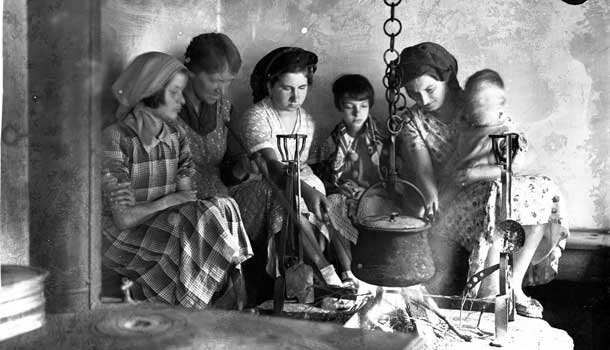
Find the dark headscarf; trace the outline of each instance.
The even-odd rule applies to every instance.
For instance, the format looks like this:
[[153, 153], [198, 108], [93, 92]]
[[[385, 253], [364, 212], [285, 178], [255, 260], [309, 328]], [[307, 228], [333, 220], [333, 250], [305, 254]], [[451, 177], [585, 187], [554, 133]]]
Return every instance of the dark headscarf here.
[[267, 84], [270, 81], [287, 72], [294, 72], [295, 70], [304, 69], [310, 70], [312, 75], [315, 72], [318, 59], [314, 53], [297, 47], [280, 47], [266, 54], [256, 65], [253, 71], [250, 79], [250, 83], [252, 90], [254, 103], [256, 103], [264, 98], [268, 95]]
[[401, 73], [401, 81], [403, 85], [410, 81], [423, 75], [428, 75], [440, 81], [447, 81], [451, 83], [457, 83], [457, 79], [458, 65], [456, 60], [452, 54], [448, 52], [445, 48], [438, 44], [430, 42], [424, 42], [414, 46], [408, 47], [401, 52], [399, 65]]

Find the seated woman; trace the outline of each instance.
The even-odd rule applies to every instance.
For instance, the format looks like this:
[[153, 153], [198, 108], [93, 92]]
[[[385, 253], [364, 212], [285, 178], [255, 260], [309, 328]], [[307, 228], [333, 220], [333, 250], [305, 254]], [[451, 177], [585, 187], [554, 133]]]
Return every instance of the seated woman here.
[[[440, 175], [454, 149], [458, 122], [463, 112], [463, 92], [457, 80], [457, 61], [446, 49], [435, 43], [425, 42], [402, 50], [400, 57], [400, 70], [402, 84], [410, 98], [415, 101], [415, 105], [405, 111], [404, 117], [407, 122], [398, 136], [396, 141], [397, 159], [403, 164], [399, 169], [399, 177], [414, 183], [422, 192], [426, 200], [427, 213], [442, 215], [443, 208], [439, 206], [439, 186], [444, 180]], [[460, 293], [463, 287], [467, 271], [467, 253], [451, 235], [438, 234], [434, 230], [428, 236], [436, 267], [436, 274], [425, 285], [431, 293], [449, 295]]]
[[194, 168], [193, 183], [198, 193], [198, 198], [205, 198], [209, 196], [230, 196], [237, 202], [246, 231], [256, 255], [244, 264], [244, 271], [248, 295], [248, 304], [253, 305], [267, 299], [270, 293], [264, 272], [267, 237], [281, 230], [283, 212], [269, 185], [259, 177], [249, 175], [257, 172], [245, 156], [247, 152], [242, 146], [236, 136], [236, 126], [239, 122], [234, 116], [231, 102], [228, 97], [228, 89], [241, 67], [241, 57], [237, 48], [229, 37], [221, 33], [204, 33], [193, 38], [186, 49], [185, 55], [185, 65], [189, 71], [189, 80], [184, 92], [185, 104], [181, 110], [178, 122], [186, 130], [191, 150]]
[[[276, 134], [304, 134], [308, 136], [301, 157], [301, 183], [302, 193], [301, 204], [302, 214], [299, 219], [299, 229], [304, 238], [303, 243], [305, 255], [319, 270], [326, 284], [333, 286], [343, 286], [334, 268], [325, 258], [319, 245], [314, 231], [315, 227], [328, 241], [330, 237], [324, 223], [323, 215], [328, 208], [324, 192], [324, 185], [306, 163], [314, 132], [314, 119], [302, 108], [316, 68], [317, 57], [314, 53], [295, 47], [282, 47], [269, 52], [256, 65], [251, 76], [251, 84], [255, 104], [246, 111], [242, 120], [241, 134], [249, 152], [261, 155], [272, 178], [276, 179], [279, 184], [286, 174], [286, 167], [281, 161], [281, 155], [277, 145]], [[273, 245], [274, 241], [271, 236], [268, 242]], [[268, 273], [275, 275], [268, 265]], [[271, 245], [270, 251], [275, 251]]]
[[[236, 120], [233, 115], [232, 104], [228, 97], [228, 89], [241, 66], [241, 57], [237, 48], [229, 37], [221, 33], [206, 33], [195, 36], [190, 42], [184, 55], [189, 78], [183, 94], [185, 102], [176, 122], [186, 131], [186, 135], [191, 151], [193, 166], [192, 185], [197, 191], [198, 198], [203, 199], [211, 196], [232, 197], [238, 204], [243, 223], [255, 253], [243, 266], [249, 305], [254, 305], [266, 299], [271, 289], [266, 287], [264, 271], [267, 237], [281, 230], [282, 220], [282, 210], [269, 185], [258, 177], [249, 175], [256, 171], [249, 163], [238, 141], [234, 136]], [[116, 200], [122, 200], [118, 191], [114, 193]], [[122, 191], [126, 195], [127, 189]]]
[[[489, 135], [501, 135], [507, 133], [515, 133], [516, 129], [506, 114], [506, 99], [503, 80], [497, 72], [487, 69], [474, 73], [465, 84], [466, 107], [465, 122], [460, 130], [456, 145], [456, 151], [449, 164], [453, 165], [448, 175], [454, 178], [454, 182], [445, 183], [446, 189], [441, 190], [447, 202], [446, 211], [438, 224], [439, 232], [449, 232], [457, 227], [458, 238], [462, 245], [471, 251], [469, 276], [499, 262], [499, 255], [503, 240], [492, 240], [493, 229], [499, 220], [494, 214], [500, 199], [500, 186], [501, 166], [497, 164]], [[569, 232], [565, 209], [560, 191], [548, 177], [528, 174], [525, 161], [527, 142], [520, 134], [519, 147], [514, 160], [512, 183], [510, 219], [517, 221], [524, 227], [526, 235], [523, 247], [514, 253], [512, 287], [515, 293], [517, 314], [532, 317], [542, 318], [542, 305], [536, 300], [526, 296], [521, 286], [524, 279], [527, 284], [545, 284], [556, 276], [559, 258]], [[479, 296], [495, 296], [498, 291], [498, 275], [493, 275], [484, 280], [479, 292]], [[481, 203], [481, 212], [474, 203]], [[480, 221], [483, 215], [486, 221]]]
[[335, 127], [330, 136], [317, 152], [315, 161], [319, 163], [313, 167], [324, 183], [330, 206], [329, 211], [329, 217], [332, 224], [329, 231], [339, 234], [330, 236], [336, 244], [342, 246], [337, 251], [342, 270], [341, 275], [343, 282], [357, 285], [357, 281], [351, 270], [351, 244], [357, 244], [358, 232], [351, 223], [356, 216], [357, 203], [364, 190], [382, 179], [379, 162], [383, 145], [381, 136], [377, 130], [376, 121], [370, 116], [369, 111], [374, 102], [374, 90], [368, 79], [361, 75], [355, 74], [348, 74], [340, 77], [333, 84], [332, 88], [335, 106], [343, 115], [343, 120]]
[[126, 200], [130, 195], [108, 196], [121, 200], [115, 203], [105, 201], [103, 217], [103, 233], [110, 245], [104, 254], [104, 264], [136, 282], [146, 299], [186, 307], [203, 308], [215, 301], [213, 296], [227, 286], [228, 276], [253, 254], [236, 203], [230, 198], [211, 197], [200, 201], [191, 186], [193, 166], [185, 130], [177, 124], [178, 114], [184, 102], [182, 93], [187, 83], [187, 70], [179, 61], [168, 55], [157, 52], [148, 52], [136, 57], [122, 73], [111, 89], [120, 104], [117, 113], [118, 121], [103, 131], [104, 157], [104, 190], [106, 194], [116, 189], [118, 184], [129, 183], [132, 201]]
[[[490, 237], [495, 227], [496, 213], [488, 208], [488, 198], [493, 202], [496, 198], [497, 191], [492, 191], [492, 183], [488, 181], [479, 182], [473, 179], [471, 184], [462, 191], [476, 191], [479, 200], [472, 200], [450, 191], [452, 184], [465, 182], [460, 176], [460, 172], [453, 172], [453, 153], [456, 149], [461, 123], [465, 120], [466, 100], [457, 79], [457, 61], [446, 49], [435, 43], [425, 42], [403, 50], [400, 56], [401, 79], [409, 97], [416, 102], [415, 106], [409, 109], [406, 115], [407, 123], [401, 134], [399, 153], [408, 166], [401, 169], [405, 170], [414, 169], [414, 174], [407, 173], [401, 176], [414, 176], [416, 182], [426, 197], [428, 209], [435, 213], [437, 218], [429, 238], [436, 265], [436, 274], [427, 284], [428, 289], [435, 294], [456, 294], [463, 288], [465, 276], [462, 271], [462, 261], [459, 253], [464, 240], [459, 237]], [[521, 299], [521, 304], [525, 306], [516, 310], [523, 315], [537, 315], [535, 302]], [[478, 249], [466, 243], [466, 248], [472, 251], [469, 261], [479, 261]], [[552, 278], [548, 271], [541, 274], [538, 282], [543, 283]], [[546, 266], [557, 266], [556, 256], [547, 256], [556, 262]], [[477, 267], [470, 266], [470, 273], [474, 273]], [[454, 196], [463, 202], [453, 201]], [[454, 224], [447, 224], [449, 219]]]

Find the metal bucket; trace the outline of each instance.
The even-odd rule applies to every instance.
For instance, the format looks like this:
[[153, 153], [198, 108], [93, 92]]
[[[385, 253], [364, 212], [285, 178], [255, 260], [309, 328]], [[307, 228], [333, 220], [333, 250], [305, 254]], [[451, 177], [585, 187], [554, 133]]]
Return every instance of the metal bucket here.
[[49, 273], [41, 269], [26, 266], [10, 265], [2, 265], [0, 273], [1, 282], [0, 295], [0, 341], [40, 328], [44, 323], [45, 315], [44, 281]]
[[[435, 269], [431, 251], [426, 234], [432, 225], [426, 217], [408, 215], [406, 211], [394, 211], [395, 205], [389, 213], [378, 215], [369, 215], [359, 216], [362, 211], [361, 206], [367, 195], [373, 188], [379, 188], [395, 190], [394, 185], [384, 181], [368, 188], [361, 196], [358, 207], [358, 220], [354, 225], [359, 231], [358, 241], [353, 250], [352, 271], [356, 277], [368, 283], [381, 286], [396, 287], [406, 287], [427, 281], [434, 275]], [[424, 202], [423, 195], [415, 186], [405, 180], [396, 180], [396, 182], [412, 189], [419, 195], [422, 205]]]

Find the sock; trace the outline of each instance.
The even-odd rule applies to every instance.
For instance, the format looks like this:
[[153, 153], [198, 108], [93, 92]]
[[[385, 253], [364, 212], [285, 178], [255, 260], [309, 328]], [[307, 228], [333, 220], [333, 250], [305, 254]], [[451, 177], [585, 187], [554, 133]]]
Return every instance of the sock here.
[[328, 266], [321, 268], [320, 271], [325, 282], [330, 286], [342, 286], [342, 284], [341, 280], [337, 274], [333, 265], [328, 265]]
[[354, 280], [356, 279], [351, 270], [347, 270], [347, 271], [342, 272], [341, 277], [342, 280], [350, 279]]

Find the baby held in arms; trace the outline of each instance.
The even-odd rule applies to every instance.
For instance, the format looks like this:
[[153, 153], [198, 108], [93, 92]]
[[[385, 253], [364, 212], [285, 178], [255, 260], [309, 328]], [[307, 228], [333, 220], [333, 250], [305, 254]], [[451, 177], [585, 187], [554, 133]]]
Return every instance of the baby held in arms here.
[[[463, 187], [475, 182], [492, 180], [497, 179], [500, 175], [501, 166], [497, 164], [492, 148], [492, 143], [489, 135], [499, 135], [516, 132], [515, 127], [505, 111], [506, 99], [503, 81], [497, 72], [487, 69], [476, 73], [468, 79], [465, 88], [467, 106], [464, 118], [464, 124], [460, 131], [457, 143], [456, 154], [457, 158], [455, 163], [456, 173], [456, 184]], [[528, 144], [521, 134], [519, 140], [519, 146], [513, 161], [513, 171], [522, 172], [525, 161], [525, 152]]]

